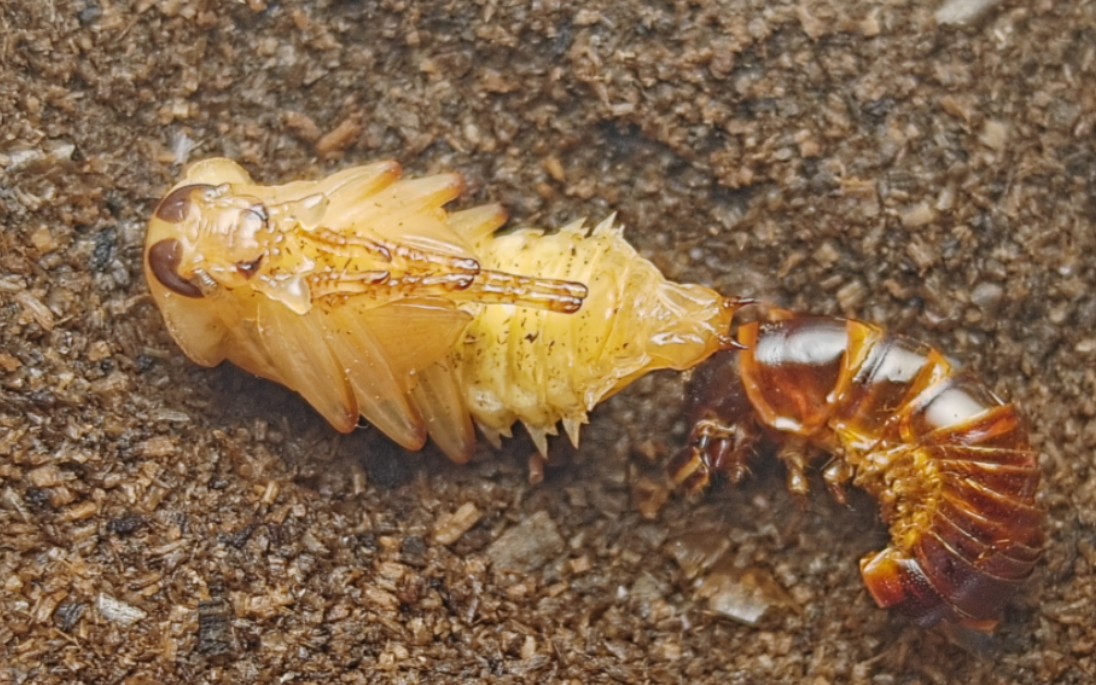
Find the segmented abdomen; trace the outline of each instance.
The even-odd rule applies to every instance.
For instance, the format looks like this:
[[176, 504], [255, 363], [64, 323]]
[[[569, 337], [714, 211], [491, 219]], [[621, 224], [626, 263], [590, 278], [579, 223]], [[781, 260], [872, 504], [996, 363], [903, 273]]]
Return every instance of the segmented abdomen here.
[[556, 423], [561, 421], [572, 442], [577, 445], [579, 427], [586, 422], [589, 409], [653, 369], [689, 369], [729, 344], [728, 332], [736, 303], [705, 287], [671, 282], [627, 243], [612, 216], [589, 231], [580, 220], [553, 233], [528, 228], [496, 235], [466, 236], [486, 268], [586, 284], [588, 291], [583, 307], [574, 314], [563, 314], [516, 305], [497, 305], [483, 308], [469, 325], [454, 355], [469, 408], [482, 431], [497, 444], [500, 435], [510, 435], [510, 426], [518, 420], [525, 425], [542, 454], [546, 454], [546, 435], [556, 435]]
[[993, 629], [1013, 591], [1028, 577], [1040, 555], [1044, 539], [1044, 514], [1034, 500], [1041, 475], [1022, 420], [1014, 404], [1002, 402], [979, 381], [954, 369], [938, 350], [863, 322], [782, 313], [775, 321], [741, 326], [737, 338], [746, 350], [722, 356], [702, 372], [694, 405], [698, 420], [690, 447], [677, 459], [676, 479], [699, 488], [713, 470], [740, 477], [745, 454], [760, 429], [776, 439], [793, 470], [802, 462], [802, 447], [822, 449], [837, 458], [825, 473], [827, 482], [836, 492], [849, 480], [879, 500], [882, 518], [890, 525], [891, 545], [861, 560], [861, 576], [879, 606], [893, 607], [925, 627], [945, 621], [984, 631]]

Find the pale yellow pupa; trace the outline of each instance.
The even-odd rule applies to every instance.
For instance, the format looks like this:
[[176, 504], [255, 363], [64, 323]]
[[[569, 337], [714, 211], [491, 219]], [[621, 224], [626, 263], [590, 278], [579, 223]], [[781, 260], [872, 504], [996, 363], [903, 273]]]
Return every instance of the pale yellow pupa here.
[[361, 415], [406, 449], [421, 449], [428, 435], [455, 461], [467, 461], [474, 449], [473, 419], [496, 444], [516, 419], [526, 424], [542, 452], [560, 419], [574, 440], [589, 408], [643, 373], [658, 368], [688, 368], [725, 344], [732, 306], [709, 289], [670, 283], [628, 245], [609, 221], [590, 234], [576, 226], [548, 235], [528, 229], [497, 237], [494, 232], [507, 218], [499, 205], [489, 205], [449, 214], [442, 207], [460, 194], [464, 183], [455, 173], [401, 181], [399, 164], [386, 161], [342, 171], [322, 180], [261, 187], [231, 160], [213, 159], [194, 164], [160, 203], [149, 223], [144, 262], [149, 287], [174, 339], [192, 360], [210, 367], [225, 360], [297, 391], [339, 431], [352, 431]]
[[586, 290], [579, 284], [523, 278], [483, 270], [452, 225], [490, 232], [506, 221], [505, 213], [497, 204], [449, 214], [442, 207], [459, 195], [464, 185], [459, 175], [447, 174], [402, 181], [396, 162], [382, 162], [343, 171], [322, 180], [267, 187], [256, 184], [239, 165], [223, 158], [196, 162], [157, 207], [146, 236], [145, 268], [150, 290], [174, 339], [192, 360], [209, 367], [226, 360], [297, 391], [339, 431], [352, 431], [361, 415], [406, 449], [420, 449], [429, 433], [453, 459], [467, 459], [474, 446], [471, 420], [459, 402], [458, 378], [444, 367], [445, 358], [476, 311], [475, 303], [519, 300], [531, 306], [573, 311], [579, 307]]

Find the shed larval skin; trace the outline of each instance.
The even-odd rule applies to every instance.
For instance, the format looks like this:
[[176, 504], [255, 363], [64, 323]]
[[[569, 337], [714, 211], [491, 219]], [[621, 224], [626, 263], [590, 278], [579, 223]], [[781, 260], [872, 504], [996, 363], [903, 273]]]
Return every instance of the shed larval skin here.
[[862, 578], [879, 607], [896, 609], [924, 627], [947, 623], [986, 633], [994, 630], [1009, 599], [1032, 572], [1044, 545], [1045, 516], [1036, 499], [1040, 478], [1037, 455], [1029, 443], [1025, 424], [1015, 404], [1000, 401], [980, 380], [956, 370], [937, 349], [859, 321], [776, 312], [770, 321], [740, 326], [737, 337], [744, 349], [718, 357], [698, 372], [692, 390], [694, 425], [689, 444], [671, 466], [674, 479], [693, 491], [703, 488], [717, 471], [735, 482], [744, 476], [746, 459], [760, 440], [774, 443], [789, 472], [789, 488], [806, 493], [805, 464], [816, 453], [831, 455], [823, 478], [840, 501], [846, 482], [862, 488], [879, 502], [882, 517], [890, 526], [891, 545], [867, 556], [860, 563]]

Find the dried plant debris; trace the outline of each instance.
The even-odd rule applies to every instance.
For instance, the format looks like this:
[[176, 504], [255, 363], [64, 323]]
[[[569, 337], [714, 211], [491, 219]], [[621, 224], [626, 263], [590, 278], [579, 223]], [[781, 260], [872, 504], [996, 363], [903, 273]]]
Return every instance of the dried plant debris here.
[[936, 20], [942, 24], [953, 24], [958, 25], [969, 24], [979, 20], [996, 7], [1001, 4], [1001, 0], [947, 0], [940, 5], [935, 14]]
[[[0, 605], [0, 682], [21, 684], [266, 682], [863, 683], [1089, 683], [1096, 680], [1096, 558], [1089, 543], [1096, 516], [1091, 456], [1096, 452], [1095, 235], [1093, 2], [927, 3], [737, 0], [716, 3], [611, 1], [442, 3], [408, 2], [61, 2], [0, 2]], [[1043, 562], [1005, 608], [991, 658], [980, 658], [873, 606], [853, 560], [887, 543], [874, 501], [851, 492], [847, 508], [817, 496], [802, 504], [782, 489], [785, 471], [755, 459], [748, 479], [695, 501], [659, 487], [663, 465], [688, 429], [679, 374], [649, 374], [591, 412], [579, 448], [565, 459], [552, 442], [540, 486], [527, 484], [531, 440], [518, 436], [458, 467], [432, 448], [408, 454], [370, 426], [339, 435], [294, 394], [234, 368], [195, 368], [166, 332], [141, 270], [145, 230], [157, 204], [191, 162], [212, 157], [232, 158], [267, 183], [320, 178], [381, 159], [399, 159], [410, 179], [458, 172], [467, 184], [454, 210], [501, 203], [512, 217], [504, 230], [617, 216], [629, 243], [667, 277], [805, 312], [866, 320], [944, 350], [1027, 415], [1042, 471], [1049, 535]], [[937, 11], [963, 6], [962, 24], [944, 24]], [[767, 592], [766, 576], [794, 600], [786, 607]], [[769, 603], [754, 627], [729, 616], [751, 617]]]
[[538, 570], [564, 549], [564, 542], [555, 523], [547, 512], [539, 511], [524, 518], [497, 538], [486, 551], [486, 557], [491, 560], [494, 569], [505, 572], [526, 572]]

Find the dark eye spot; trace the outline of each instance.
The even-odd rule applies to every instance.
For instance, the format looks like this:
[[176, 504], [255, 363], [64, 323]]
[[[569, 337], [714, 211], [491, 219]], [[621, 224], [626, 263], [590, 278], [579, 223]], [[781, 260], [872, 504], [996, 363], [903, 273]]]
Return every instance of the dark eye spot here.
[[238, 273], [248, 279], [250, 279], [258, 270], [261, 264], [263, 258], [261, 254], [258, 258], [250, 261], [241, 261], [236, 263], [235, 267]]
[[180, 295], [193, 298], [199, 298], [203, 296], [199, 288], [179, 275], [178, 268], [181, 258], [181, 246], [178, 240], [172, 239], [165, 239], [154, 244], [148, 251], [148, 263], [153, 274], [163, 286]]
[[181, 222], [186, 217], [192, 194], [197, 191], [202, 191], [215, 187], [208, 184], [190, 184], [175, 189], [162, 199], [155, 212], [155, 216], [161, 220], [173, 223]]

